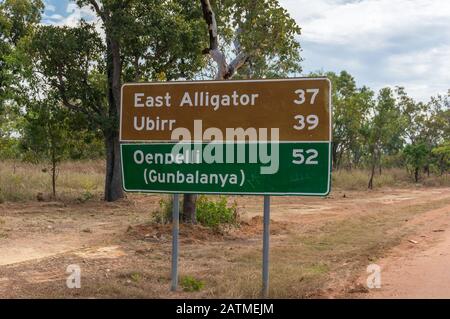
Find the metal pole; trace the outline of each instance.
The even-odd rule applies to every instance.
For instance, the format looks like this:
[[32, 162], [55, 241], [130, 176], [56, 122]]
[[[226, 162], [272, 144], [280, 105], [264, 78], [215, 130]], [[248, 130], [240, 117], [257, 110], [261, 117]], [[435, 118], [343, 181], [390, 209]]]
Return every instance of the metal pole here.
[[171, 291], [176, 291], [178, 284], [178, 261], [179, 239], [179, 194], [173, 194], [173, 202], [172, 217], [173, 221], [172, 240], [172, 260], [171, 281], [172, 279], [171, 287]]
[[270, 196], [264, 196], [264, 221], [263, 244], [263, 270], [262, 274], [263, 282], [262, 294], [263, 298], [267, 298], [269, 293], [269, 252], [270, 230]]

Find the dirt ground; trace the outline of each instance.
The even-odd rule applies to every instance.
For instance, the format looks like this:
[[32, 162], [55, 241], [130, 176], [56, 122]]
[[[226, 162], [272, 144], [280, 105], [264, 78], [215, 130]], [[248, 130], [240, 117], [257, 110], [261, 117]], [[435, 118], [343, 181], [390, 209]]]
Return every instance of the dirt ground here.
[[[134, 195], [118, 203], [109, 204], [99, 201], [80, 203], [38, 202], [0, 204], [0, 298], [224, 298], [259, 297], [261, 277], [262, 197], [234, 197], [243, 221], [241, 227], [220, 233], [198, 226], [182, 226], [180, 236], [180, 277], [190, 276], [204, 283], [204, 287], [198, 292], [169, 291], [170, 277], [171, 226], [151, 224], [151, 213], [157, 208], [160, 197], [151, 195]], [[412, 189], [385, 189], [371, 192], [349, 191], [335, 191], [328, 198], [272, 197], [270, 296], [274, 298], [319, 298], [450, 297], [450, 273], [447, 266], [450, 261], [450, 188], [416, 188]], [[366, 267], [371, 263], [381, 265], [382, 289], [366, 289]], [[78, 265], [81, 270], [81, 289], [68, 289], [66, 284], [68, 265]]]

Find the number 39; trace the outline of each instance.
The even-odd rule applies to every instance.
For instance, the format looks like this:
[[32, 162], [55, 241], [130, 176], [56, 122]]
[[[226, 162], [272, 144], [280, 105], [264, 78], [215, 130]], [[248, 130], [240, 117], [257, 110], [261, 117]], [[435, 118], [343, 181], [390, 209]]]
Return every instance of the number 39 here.
[[298, 124], [294, 125], [294, 129], [300, 131], [306, 128], [306, 124], [308, 124], [308, 130], [313, 130], [318, 127], [319, 123], [319, 117], [316, 115], [310, 115], [306, 116], [306, 120], [304, 115], [298, 115], [294, 117], [297, 122], [298, 120]]

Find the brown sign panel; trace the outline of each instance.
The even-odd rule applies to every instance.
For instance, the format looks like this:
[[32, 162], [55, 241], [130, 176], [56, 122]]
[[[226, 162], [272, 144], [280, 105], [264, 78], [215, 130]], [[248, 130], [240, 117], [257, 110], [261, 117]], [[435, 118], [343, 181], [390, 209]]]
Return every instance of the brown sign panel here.
[[203, 132], [212, 127], [223, 131], [223, 140], [229, 140], [226, 133], [227, 129], [241, 128], [245, 130], [251, 128], [258, 129], [279, 129], [279, 141], [331, 141], [331, 84], [327, 78], [295, 78], [293, 79], [218, 81], [173, 82], [125, 84], [122, 88], [122, 99], [120, 133], [120, 139], [124, 142], [146, 142], [179, 141], [172, 134], [177, 128], [184, 128], [192, 132], [192, 140], [199, 140], [194, 137], [194, 126], [198, 131], [200, 122]]

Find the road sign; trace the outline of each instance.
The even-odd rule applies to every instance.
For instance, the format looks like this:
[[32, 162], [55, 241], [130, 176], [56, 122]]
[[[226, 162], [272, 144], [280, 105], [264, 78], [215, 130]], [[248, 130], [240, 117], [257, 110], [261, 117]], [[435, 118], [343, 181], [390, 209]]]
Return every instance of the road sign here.
[[130, 192], [232, 194], [273, 195], [310, 195], [325, 196], [330, 192], [331, 152], [331, 85], [327, 78], [313, 79], [297, 79], [240, 81], [174, 82], [143, 84], [127, 84], [123, 86], [120, 132], [121, 146], [124, 189]]
[[[279, 141], [331, 141], [330, 81], [324, 78], [306, 79], [254, 80], [234, 81], [171, 82], [140, 84], [125, 84], [122, 89], [121, 130], [121, 142], [144, 142], [179, 141], [171, 135], [176, 128], [183, 127], [194, 133], [195, 120], [202, 120], [202, 129], [217, 128], [225, 133], [227, 128], [279, 128]], [[192, 136], [191, 140], [202, 141], [201, 137]]]
[[[195, 147], [207, 153], [208, 144], [190, 145], [191, 151], [182, 151], [176, 155], [171, 152], [175, 144], [168, 143], [164, 144], [127, 144], [121, 145], [123, 164], [124, 190], [131, 192], [176, 193], [234, 194], [299, 195], [328, 195], [330, 188], [330, 143], [283, 143], [276, 145], [267, 145], [270, 151], [275, 147], [279, 147], [279, 159], [274, 158], [273, 162], [263, 163], [258, 159], [253, 162], [238, 163], [236, 156], [234, 163], [205, 163], [202, 153], [195, 154]], [[238, 154], [238, 148], [243, 147], [248, 155], [252, 147], [258, 148], [262, 145], [255, 144], [215, 144], [219, 148], [223, 148], [224, 158], [233, 149], [234, 154]], [[262, 174], [265, 170], [271, 174]]]

